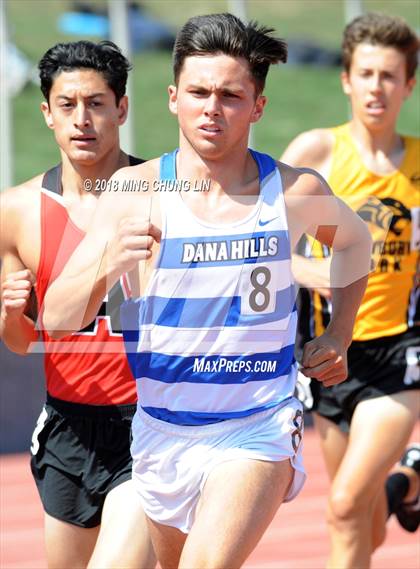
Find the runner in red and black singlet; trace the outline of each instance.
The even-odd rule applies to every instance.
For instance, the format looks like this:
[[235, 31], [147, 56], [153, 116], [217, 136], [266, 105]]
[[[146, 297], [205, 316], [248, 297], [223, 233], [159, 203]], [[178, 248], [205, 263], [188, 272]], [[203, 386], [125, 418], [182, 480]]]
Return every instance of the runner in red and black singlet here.
[[[122, 301], [130, 295], [125, 279], [113, 287], [102, 306], [95, 321], [78, 333], [70, 335], [62, 340], [56, 341], [40, 326], [45, 348], [45, 366], [47, 391], [50, 396], [61, 400], [92, 405], [135, 405], [137, 400], [136, 389], [125, 353], [119, 318], [119, 307]], [[70, 218], [62, 197], [61, 180], [61, 167], [57, 166], [46, 173], [43, 178], [41, 193], [41, 243], [39, 264], [36, 276], [36, 292], [38, 306], [42, 308], [43, 301], [48, 285], [62, 269], [70, 256], [82, 240], [85, 234]], [[129, 165], [135, 165], [144, 161], [129, 156]]]
[[5, 344], [13, 351], [24, 354], [41, 340], [45, 355], [46, 401], [32, 436], [31, 466], [45, 512], [46, 549], [48, 565], [56, 567], [110, 567], [145, 568], [154, 566], [154, 558], [144, 514], [131, 482], [131, 422], [136, 402], [136, 389], [125, 353], [119, 322], [119, 306], [124, 296], [130, 294], [122, 278], [104, 299], [96, 317], [81, 331], [67, 336], [59, 341], [53, 340], [43, 328], [42, 319], [44, 297], [48, 287], [58, 275], [74, 251], [82, 242], [102, 193], [94, 188], [102, 187], [117, 169], [145, 161], [125, 155], [119, 145], [119, 127], [126, 119], [128, 105], [125, 88], [129, 63], [112, 42], [93, 43], [83, 41], [68, 44], [57, 44], [46, 53], [39, 64], [42, 91], [46, 100], [41, 106], [47, 126], [53, 130], [61, 153], [61, 165], [3, 194], [1, 211], [2, 301], [0, 331]]

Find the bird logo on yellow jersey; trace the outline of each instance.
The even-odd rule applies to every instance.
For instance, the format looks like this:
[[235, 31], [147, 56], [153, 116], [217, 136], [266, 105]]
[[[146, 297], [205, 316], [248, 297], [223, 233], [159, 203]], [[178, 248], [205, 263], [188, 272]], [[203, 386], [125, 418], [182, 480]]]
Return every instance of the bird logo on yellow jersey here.
[[383, 229], [392, 231], [397, 236], [401, 235], [406, 224], [411, 222], [411, 214], [409, 209], [404, 206], [401, 202], [392, 198], [377, 199], [370, 196], [367, 201], [357, 212], [362, 219], [367, 222], [372, 223]]

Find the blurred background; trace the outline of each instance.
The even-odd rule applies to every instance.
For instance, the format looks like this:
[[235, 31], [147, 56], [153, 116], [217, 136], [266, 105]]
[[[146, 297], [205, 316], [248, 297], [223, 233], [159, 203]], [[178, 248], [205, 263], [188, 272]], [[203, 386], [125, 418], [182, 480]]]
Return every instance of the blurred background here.
[[[285, 0], [249, 0], [242, 3], [248, 18], [270, 26], [290, 44], [289, 64], [270, 68], [266, 90], [269, 102], [264, 119], [255, 126], [253, 144], [259, 150], [278, 157], [292, 138], [300, 132], [315, 127], [326, 127], [346, 121], [348, 108], [339, 83], [339, 48], [348, 5], [361, 5], [364, 11], [381, 11], [402, 16], [416, 29], [420, 29], [420, 0]], [[52, 133], [45, 125], [39, 109], [42, 95], [35, 82], [37, 77], [36, 64], [46, 50], [55, 43], [85, 39], [96, 41], [109, 37], [109, 23], [107, 19], [108, 1], [34, 0], [1, 0], [6, 10], [9, 41], [17, 48], [21, 64], [14, 63], [7, 77], [17, 75], [13, 100], [12, 136], [13, 184], [20, 183], [58, 162], [59, 157]], [[170, 51], [175, 33], [188, 17], [199, 14], [232, 10], [236, 3], [223, 0], [145, 0], [128, 4], [133, 67], [131, 101], [133, 127], [134, 153], [145, 158], [157, 156], [177, 145], [176, 119], [167, 111], [167, 87], [172, 80]], [[407, 103], [399, 121], [401, 130], [409, 134], [418, 134], [420, 119], [419, 88], [416, 93]]]

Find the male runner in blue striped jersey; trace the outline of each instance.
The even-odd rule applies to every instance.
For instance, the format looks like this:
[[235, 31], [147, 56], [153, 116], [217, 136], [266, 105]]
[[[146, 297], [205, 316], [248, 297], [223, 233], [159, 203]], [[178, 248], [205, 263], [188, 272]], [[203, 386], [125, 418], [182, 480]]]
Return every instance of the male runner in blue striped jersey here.
[[[169, 87], [169, 107], [179, 117], [180, 149], [139, 167], [121, 169], [113, 179], [122, 186], [130, 179], [141, 180], [144, 191], [137, 193], [110, 192], [103, 201], [84, 244], [48, 291], [44, 323], [56, 337], [91, 320], [100, 298], [122, 272], [129, 271], [140, 286], [139, 296], [124, 306], [123, 313], [135, 311], [140, 333], [135, 371], [141, 395], [133, 429], [133, 477], [149, 519], [153, 541], [161, 567], [240, 567], [257, 544], [282, 502], [295, 497], [305, 478], [301, 459], [302, 411], [293, 394], [296, 372], [293, 354], [296, 320], [290, 249], [305, 230], [334, 247], [333, 278], [336, 287], [332, 320], [324, 335], [305, 346], [304, 372], [330, 386], [346, 378], [346, 352], [369, 266], [370, 240], [364, 223], [332, 195], [326, 183], [314, 172], [295, 170], [247, 147], [250, 124], [261, 119], [266, 101], [262, 93], [269, 64], [286, 60], [287, 50], [283, 41], [271, 36], [271, 30], [252, 24], [246, 25], [228, 13], [189, 19], [178, 35], [174, 51], [175, 84]], [[205, 180], [211, 182], [210, 192], [191, 191]], [[172, 192], [176, 178], [183, 185], [190, 191]], [[134, 215], [149, 210], [149, 219]]]

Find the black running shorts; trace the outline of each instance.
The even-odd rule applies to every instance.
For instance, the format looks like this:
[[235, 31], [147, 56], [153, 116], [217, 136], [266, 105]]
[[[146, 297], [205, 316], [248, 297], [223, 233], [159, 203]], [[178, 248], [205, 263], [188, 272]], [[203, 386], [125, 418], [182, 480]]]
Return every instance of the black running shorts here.
[[348, 432], [352, 416], [357, 404], [362, 401], [408, 390], [420, 389], [420, 342], [419, 327], [398, 335], [366, 341], [353, 341], [348, 350], [348, 379], [340, 384], [326, 388], [319, 381], [311, 380], [311, 389], [314, 402], [312, 410], [337, 424], [343, 432]]
[[103, 505], [107, 494], [115, 487], [131, 478], [132, 461], [130, 453], [131, 433], [131, 421], [135, 411], [135, 405], [109, 406], [97, 406], [72, 403], [56, 399], [48, 395], [46, 403], [42, 411], [33, 434], [31, 452], [31, 467], [44, 509], [51, 517], [85, 528], [95, 527], [100, 524]]

